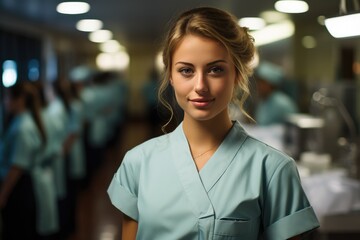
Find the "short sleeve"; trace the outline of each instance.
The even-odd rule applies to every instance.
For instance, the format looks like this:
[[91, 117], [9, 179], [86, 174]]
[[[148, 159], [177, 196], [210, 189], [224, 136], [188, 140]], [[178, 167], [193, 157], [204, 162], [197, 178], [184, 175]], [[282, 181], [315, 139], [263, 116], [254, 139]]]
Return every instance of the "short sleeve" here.
[[14, 151], [12, 155], [12, 161], [11, 159], [12, 164], [17, 166], [23, 169], [29, 170], [34, 163], [35, 163], [36, 153], [40, 152], [40, 142], [39, 136], [32, 132], [31, 131], [21, 130], [15, 138], [15, 142]]
[[280, 166], [276, 170], [270, 179], [266, 191], [263, 213], [263, 222], [265, 239], [270, 240], [284, 240], [294, 236], [296, 236], [309, 231], [319, 226], [319, 223], [313, 210], [309, 203], [307, 198], [302, 188], [296, 166], [293, 160], [286, 161]]
[[119, 168], [115, 174], [109, 186], [108, 190], [108, 194], [113, 205], [126, 215], [137, 221], [139, 213], [138, 212], [138, 194], [139, 172], [139, 168], [136, 163], [138, 159], [136, 151], [132, 150], [132, 151], [127, 152]]

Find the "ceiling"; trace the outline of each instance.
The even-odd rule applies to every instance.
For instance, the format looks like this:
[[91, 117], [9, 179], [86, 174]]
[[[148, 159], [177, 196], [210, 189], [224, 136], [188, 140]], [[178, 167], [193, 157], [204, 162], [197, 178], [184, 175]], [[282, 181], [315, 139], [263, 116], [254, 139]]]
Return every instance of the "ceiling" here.
[[[168, 22], [173, 16], [186, 9], [199, 6], [209, 6], [218, 7], [230, 11], [238, 17], [253, 16], [258, 16], [261, 11], [268, 10], [273, 10], [274, 0], [252, 0], [248, 1], [240, 0], [183, 0], [179, 1], [163, 0], [87, 0], [92, 9], [87, 13], [79, 15], [63, 15], [56, 12], [56, 7], [60, 0], [0, 0], [0, 14], [23, 19], [46, 28], [84, 37], [87, 37], [86, 33], [79, 32], [75, 29], [75, 25], [78, 20], [85, 18], [94, 18], [101, 19], [104, 23], [104, 28], [113, 31], [115, 38], [128, 48], [136, 47], [140, 44], [147, 45], [149, 44], [154, 46], [160, 42]], [[339, 4], [339, 0], [329, 0], [325, 1], [315, 0], [307, 0], [310, 9], [307, 13], [292, 15], [295, 20], [308, 24], [316, 24], [316, 18], [320, 15], [330, 16], [338, 14]]]

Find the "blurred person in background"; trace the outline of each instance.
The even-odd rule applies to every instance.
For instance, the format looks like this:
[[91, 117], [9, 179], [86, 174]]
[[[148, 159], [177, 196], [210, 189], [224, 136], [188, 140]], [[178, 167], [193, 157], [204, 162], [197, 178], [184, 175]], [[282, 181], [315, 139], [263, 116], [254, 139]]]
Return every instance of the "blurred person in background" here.
[[70, 132], [66, 147], [69, 154], [69, 172], [70, 178], [73, 183], [72, 185], [76, 187], [79, 192], [84, 185], [84, 181], [86, 176], [86, 157], [84, 141], [84, 135], [85, 113], [84, 105], [81, 98], [81, 92], [83, 87], [82, 83], [74, 82], [70, 82], [71, 100], [71, 112], [69, 121], [70, 123]]
[[54, 88], [58, 97], [58, 103], [61, 107], [57, 113], [63, 122], [62, 126], [63, 126], [62, 132], [59, 139], [61, 143], [61, 148], [63, 159], [63, 165], [65, 177], [65, 185], [66, 193], [64, 198], [59, 203], [60, 210], [61, 238], [67, 238], [76, 231], [76, 208], [77, 198], [80, 187], [80, 183], [81, 179], [84, 175], [84, 159], [81, 150], [81, 145], [78, 145], [79, 134], [82, 130], [82, 109], [80, 102], [76, 101], [71, 88], [71, 84], [67, 78], [59, 78], [54, 83]]
[[293, 100], [286, 94], [280, 90], [282, 84], [285, 79], [282, 69], [274, 64], [264, 61], [262, 61], [255, 70], [255, 76], [257, 89], [257, 93], [259, 98], [255, 111], [255, 119], [258, 125], [266, 126], [276, 124], [280, 124], [284, 123], [289, 115], [290, 114], [298, 112], [297, 106]]
[[81, 98], [84, 105], [85, 112], [86, 134], [86, 140], [87, 168], [88, 174], [87, 179], [90, 179], [102, 163], [107, 150], [116, 143], [121, 132], [126, 118], [126, 104], [128, 92], [127, 86], [122, 78], [118, 73], [110, 71], [99, 71], [93, 75], [92, 81], [81, 91]]
[[56, 161], [62, 161], [61, 155], [62, 155], [60, 142], [57, 141], [58, 135], [62, 130], [59, 125], [58, 119], [53, 118], [53, 116], [49, 111], [49, 106], [47, 98], [46, 99], [45, 85], [43, 81], [30, 82], [35, 88], [39, 97], [41, 109], [41, 115], [44, 126], [46, 131], [47, 141], [46, 147], [43, 155], [42, 156], [41, 164], [47, 168], [46, 174], [48, 177], [46, 182], [47, 186], [46, 191], [43, 192], [42, 202], [40, 207], [42, 208], [43, 215], [48, 217], [44, 220], [44, 226], [51, 226], [51, 221], [56, 221], [57, 228], [56, 233], [44, 239], [57, 239], [58, 235], [60, 231], [59, 214], [58, 201], [58, 191], [56, 183], [55, 175], [56, 165], [57, 165]]
[[22, 81], [17, 83], [6, 90], [6, 105], [7, 113], [12, 115], [10, 123], [4, 138], [1, 143], [0, 167], [1, 171], [0, 210], [2, 210], [3, 226], [3, 240], [26, 239], [52, 239], [50, 236], [58, 230], [57, 219], [52, 217], [48, 218], [47, 206], [42, 206], [49, 203], [46, 200], [51, 187], [48, 183], [51, 182], [51, 172], [47, 165], [42, 162], [45, 149], [46, 151], [47, 138], [46, 129], [41, 116], [41, 109], [39, 97], [35, 88], [30, 83]]
[[124, 129], [124, 125], [127, 119], [128, 115], [127, 104], [128, 104], [129, 90], [125, 80], [124, 76], [121, 72], [109, 71], [104, 73], [110, 79], [106, 87], [108, 90], [109, 101], [111, 102], [112, 110], [108, 113], [107, 117], [107, 121], [110, 131], [108, 135], [108, 138], [106, 146], [109, 148], [116, 146], [118, 144], [121, 137]]

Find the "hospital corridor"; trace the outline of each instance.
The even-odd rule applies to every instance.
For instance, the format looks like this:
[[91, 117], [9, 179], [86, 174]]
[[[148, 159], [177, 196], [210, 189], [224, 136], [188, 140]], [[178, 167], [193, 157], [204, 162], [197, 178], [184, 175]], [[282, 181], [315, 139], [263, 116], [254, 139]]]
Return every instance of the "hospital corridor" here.
[[119, 133], [120, 140], [118, 144], [108, 149], [107, 150], [103, 159], [103, 162], [94, 175], [88, 187], [84, 189], [79, 198], [77, 212], [77, 227], [75, 233], [69, 237], [69, 240], [117, 240], [121, 239], [121, 214], [111, 203], [106, 191], [112, 178], [114, 173], [117, 169], [124, 155], [125, 151], [148, 139], [151, 134], [151, 129], [148, 123], [142, 120], [143, 121], [135, 121], [127, 123], [124, 128], [124, 131]]
[[270, 1], [210, 0], [154, 1], [136, 0], [0, 0], [0, 240], [122, 240], [122, 225], [127, 238], [143, 240], [213, 239], [270, 240], [300, 239], [313, 240], [360, 240], [360, 0], [276, 0]]

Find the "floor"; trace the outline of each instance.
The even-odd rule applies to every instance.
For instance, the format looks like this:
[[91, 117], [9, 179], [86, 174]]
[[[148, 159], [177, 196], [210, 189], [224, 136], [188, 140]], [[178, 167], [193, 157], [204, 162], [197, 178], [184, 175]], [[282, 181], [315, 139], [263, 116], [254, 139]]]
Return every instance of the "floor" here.
[[107, 149], [103, 162], [94, 175], [90, 183], [80, 194], [78, 202], [77, 215], [77, 231], [69, 240], [121, 240], [121, 213], [114, 207], [111, 204], [106, 191], [114, 173], [118, 167], [126, 151], [149, 138], [150, 134], [150, 129], [148, 125], [140, 121], [136, 121], [126, 124], [123, 132], [120, 136], [120, 140], [118, 144], [111, 148]]

